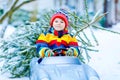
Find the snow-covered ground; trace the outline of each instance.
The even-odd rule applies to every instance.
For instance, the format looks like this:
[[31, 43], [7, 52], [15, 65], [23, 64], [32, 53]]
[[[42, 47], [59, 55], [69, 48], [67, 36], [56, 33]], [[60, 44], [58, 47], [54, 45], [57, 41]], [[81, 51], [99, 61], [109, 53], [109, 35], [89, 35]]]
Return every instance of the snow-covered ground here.
[[[94, 30], [94, 32], [98, 40], [99, 44], [98, 48], [99, 50], [99, 52], [90, 52], [91, 59], [89, 63], [88, 64], [97, 71], [101, 79], [102, 80], [120, 80], [120, 35], [111, 33], [106, 31], [98, 30]], [[6, 76], [10, 74], [2, 74], [0, 76], [0, 80], [29, 80], [29, 78], [21, 78], [11, 79], [7, 77], [9, 76]], [[117, 23], [119, 24], [112, 26], [114, 27], [109, 30], [112, 30], [120, 32], [120, 23]], [[14, 30], [10, 28], [9, 29], [10, 32], [10, 29], [12, 30]], [[8, 34], [7, 32], [6, 35]], [[0, 64], [2, 64], [1, 62]]]
[[[110, 32], [102, 31], [97, 31], [95, 32], [97, 36], [96, 36], [99, 42], [99, 47], [98, 45], [99, 52], [97, 53], [92, 53], [94, 52], [90, 53], [90, 54], [92, 58], [90, 61], [89, 65], [95, 69], [98, 73], [101, 79], [102, 80], [120, 80], [120, 35], [111, 33]], [[120, 32], [120, 24], [119, 22], [116, 26], [115, 24], [111, 30], [117, 31]]]

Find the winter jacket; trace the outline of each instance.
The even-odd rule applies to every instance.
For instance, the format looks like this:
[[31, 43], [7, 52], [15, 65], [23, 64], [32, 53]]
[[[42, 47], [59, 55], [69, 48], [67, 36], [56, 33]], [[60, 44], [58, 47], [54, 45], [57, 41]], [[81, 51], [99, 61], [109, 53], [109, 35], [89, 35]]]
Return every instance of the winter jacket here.
[[[40, 34], [40, 35], [37, 41], [36, 42], [37, 50], [37, 54], [38, 52], [40, 57], [45, 57], [45, 53], [47, 49], [55, 50], [56, 49], [62, 48], [63, 49], [67, 48], [71, 48], [71, 46], [74, 51], [72, 52], [74, 52], [74, 56], [78, 56], [80, 53], [79, 49], [78, 48], [78, 43], [76, 39], [76, 38], [69, 34], [67, 33], [69, 32], [61, 31], [55, 31], [52, 27], [45, 33]], [[67, 53], [63, 52], [64, 55], [67, 55], [65, 54]]]

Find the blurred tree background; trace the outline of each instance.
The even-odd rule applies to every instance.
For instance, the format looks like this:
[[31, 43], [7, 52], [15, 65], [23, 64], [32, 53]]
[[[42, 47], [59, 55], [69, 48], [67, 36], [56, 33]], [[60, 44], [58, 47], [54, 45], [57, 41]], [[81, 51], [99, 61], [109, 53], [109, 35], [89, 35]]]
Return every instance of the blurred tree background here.
[[[96, 0], [51, 0], [49, 3], [48, 0], [5, 0], [7, 1], [0, 0], [0, 59], [4, 60], [4, 63], [2, 69], [3, 72], [9, 71], [12, 75], [12, 77], [20, 77], [29, 76], [29, 70], [30, 66], [29, 65], [30, 61], [33, 57], [37, 57], [35, 43], [40, 33], [44, 32], [45, 31], [49, 28], [49, 24], [50, 16], [57, 10], [61, 8], [65, 9], [68, 11], [70, 26], [70, 30], [73, 35], [76, 36], [80, 44], [81, 55], [79, 57], [81, 61], [85, 62], [85, 59], [87, 59], [89, 62], [90, 57], [88, 53], [90, 51], [98, 51], [95, 47], [99, 45], [94, 33], [94, 29], [99, 29], [109, 31], [111, 32], [120, 34], [120, 33], [109, 30], [105, 28], [111, 27], [120, 20], [120, 11], [118, 7], [119, 7], [120, 1], [116, 0], [100, 0], [102, 1]], [[12, 26], [16, 29], [15, 30], [11, 35], [4, 39], [4, 35], [6, 31], [10, 24]], [[86, 58], [85, 58], [83, 56], [83, 52], [87, 53], [86, 54]], [[90, 40], [89, 36], [91, 36], [93, 40]]]

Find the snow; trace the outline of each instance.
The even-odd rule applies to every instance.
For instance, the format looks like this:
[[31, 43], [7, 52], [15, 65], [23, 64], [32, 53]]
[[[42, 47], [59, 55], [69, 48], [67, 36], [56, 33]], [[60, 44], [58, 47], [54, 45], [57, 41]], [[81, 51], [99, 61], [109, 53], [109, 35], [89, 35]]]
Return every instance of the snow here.
[[[102, 80], [120, 80], [120, 57], [119, 59], [120, 51], [120, 44], [119, 39], [120, 41], [120, 35], [111, 33], [109, 32], [101, 31], [97, 31], [96, 34], [98, 36], [96, 36], [98, 40], [100, 45], [98, 46], [99, 52], [97, 53], [90, 53], [90, 55], [92, 58], [90, 61], [89, 65], [95, 69], [98, 73], [101, 79]], [[119, 31], [120, 33], [120, 24], [115, 26], [111, 29], [114, 30]]]
[[[99, 46], [96, 48], [99, 49], [99, 52], [90, 52], [91, 59], [89, 63], [87, 64], [89, 65], [94, 69], [96, 70], [99, 75], [101, 79], [102, 80], [120, 80], [120, 57], [119, 59], [120, 53], [120, 35], [111, 33], [106, 31], [98, 30], [95, 29], [94, 31], [95, 35], [96, 36], [99, 43]], [[0, 76], [0, 80], [29, 80], [29, 78], [25, 77], [24, 78], [20, 78], [12, 79], [8, 78], [9, 74], [5, 73], [7, 74], [1, 74]], [[112, 26], [114, 27], [108, 29], [116, 31], [120, 32], [120, 23], [117, 24]], [[9, 32], [10, 30], [12, 35], [12, 30], [14, 31], [13, 29], [9, 28], [8, 29]], [[6, 37], [8, 34], [9, 33], [6, 33]], [[1, 64], [3, 64], [3, 62], [0, 63]]]
[[9, 37], [15, 30], [15, 28], [13, 26], [9, 25], [8, 24], [8, 28], [6, 30], [4, 37], [5, 38]]

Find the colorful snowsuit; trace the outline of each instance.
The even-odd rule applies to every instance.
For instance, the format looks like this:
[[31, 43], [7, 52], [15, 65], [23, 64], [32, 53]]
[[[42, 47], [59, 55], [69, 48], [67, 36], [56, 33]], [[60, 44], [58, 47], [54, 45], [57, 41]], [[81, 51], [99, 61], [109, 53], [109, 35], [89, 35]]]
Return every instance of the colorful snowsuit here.
[[[47, 56], [51, 56], [50, 55], [46, 55], [45, 53], [47, 49], [51, 49], [52, 50], [60, 48], [64, 49], [62, 48], [72, 48], [74, 53], [74, 56], [78, 56], [80, 53], [79, 49], [78, 48], [78, 43], [76, 39], [76, 38], [64, 31], [55, 31], [53, 27], [52, 27], [47, 31], [49, 32], [45, 33], [40, 34], [40, 35], [37, 41], [36, 40], [37, 49], [37, 53], [39, 53], [39, 56], [43, 58], [43, 57]], [[66, 55], [66, 52], [64, 51], [61, 53], [64, 55]], [[57, 54], [53, 55], [56, 56], [56, 55]]]

